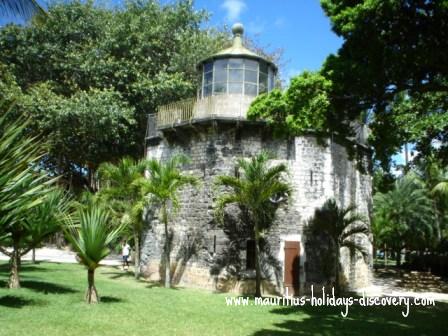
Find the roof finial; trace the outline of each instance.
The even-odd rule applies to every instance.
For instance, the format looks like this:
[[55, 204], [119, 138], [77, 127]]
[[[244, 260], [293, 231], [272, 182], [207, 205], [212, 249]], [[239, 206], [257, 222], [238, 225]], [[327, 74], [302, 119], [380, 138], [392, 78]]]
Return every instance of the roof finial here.
[[232, 32], [234, 36], [233, 41], [233, 47], [241, 47], [242, 45], [242, 38], [241, 38], [244, 32], [244, 26], [240, 23], [235, 23], [232, 27]]
[[244, 26], [240, 23], [235, 23], [232, 27], [232, 32], [234, 35], [235, 36], [237, 35], [242, 36], [244, 32]]

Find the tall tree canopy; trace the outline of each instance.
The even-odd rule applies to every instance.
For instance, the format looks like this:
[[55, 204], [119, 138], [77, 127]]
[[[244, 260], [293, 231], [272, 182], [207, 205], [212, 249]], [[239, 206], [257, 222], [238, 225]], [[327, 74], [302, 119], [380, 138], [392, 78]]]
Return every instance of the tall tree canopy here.
[[199, 25], [206, 20], [207, 13], [195, 10], [191, 1], [182, 0], [165, 6], [155, 1], [129, 1], [121, 8], [112, 9], [94, 5], [92, 1], [74, 1], [54, 4], [49, 7], [46, 19], [38, 22], [33, 19], [27, 26], [9, 25], [0, 29], [0, 67], [6, 72], [0, 71], [0, 94], [17, 101], [16, 108], [31, 117], [35, 131], [53, 138], [46, 163], [48, 167], [63, 173], [74, 182], [82, 181], [104, 161], [115, 161], [124, 154], [138, 157], [142, 155], [147, 114], [156, 112], [157, 105], [194, 95], [196, 87], [196, 62], [224, 45], [226, 35], [216, 30], [203, 30]]
[[427, 144], [434, 140], [442, 141], [446, 144], [437, 150], [448, 161], [447, 153], [448, 119], [446, 115], [448, 104], [448, 19], [448, 0], [366, 0], [362, 1], [340, 0], [321, 0], [322, 7], [330, 19], [335, 33], [344, 38], [344, 42], [338, 53], [327, 58], [321, 73], [333, 82], [332, 101], [336, 120], [354, 119], [367, 109], [375, 114], [371, 127], [373, 132], [372, 143], [376, 147], [377, 158], [387, 165], [389, 157], [405, 142], [415, 142], [420, 150], [430, 151], [435, 149]]
[[354, 125], [362, 125], [369, 121], [371, 130], [370, 142], [374, 147], [377, 161], [388, 171], [391, 156], [397, 152], [404, 143], [415, 143], [418, 151], [424, 156], [434, 154], [448, 163], [448, 45], [448, 0], [321, 0], [322, 7], [330, 19], [335, 33], [345, 40], [336, 54], [328, 56], [321, 70], [315, 73], [304, 72], [292, 80], [290, 88], [282, 95], [275, 91], [258, 98], [251, 107], [249, 117], [266, 119], [289, 133], [298, 134], [310, 129], [338, 134], [344, 137], [352, 137], [362, 135]]

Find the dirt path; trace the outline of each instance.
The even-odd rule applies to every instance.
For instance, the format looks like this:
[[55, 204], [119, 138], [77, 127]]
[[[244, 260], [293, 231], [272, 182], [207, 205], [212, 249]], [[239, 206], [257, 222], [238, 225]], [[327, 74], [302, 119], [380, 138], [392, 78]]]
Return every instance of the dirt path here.
[[[48, 247], [45, 247], [36, 249], [36, 261], [45, 261], [67, 263], [77, 263], [76, 257], [74, 252], [67, 250], [60, 249]], [[100, 263], [103, 265], [107, 265], [114, 266], [121, 265], [121, 261], [120, 257], [115, 255], [111, 255], [105, 259]], [[31, 260], [31, 252], [30, 252], [23, 257], [22, 256], [22, 260]], [[10, 258], [0, 252], [0, 260], [8, 260]]]

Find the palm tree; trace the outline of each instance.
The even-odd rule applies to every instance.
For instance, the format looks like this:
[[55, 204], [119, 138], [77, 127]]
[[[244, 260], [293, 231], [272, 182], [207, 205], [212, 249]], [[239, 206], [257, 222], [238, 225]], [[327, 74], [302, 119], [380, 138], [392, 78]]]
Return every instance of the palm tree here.
[[[163, 162], [153, 159], [148, 162], [149, 175], [149, 179], [143, 186], [145, 192], [149, 197], [149, 201], [153, 204], [158, 206], [160, 210], [160, 217], [161, 221], [164, 225], [165, 239], [164, 253], [165, 273], [165, 287], [169, 288], [171, 285], [171, 276], [170, 272], [171, 268], [170, 257], [170, 253], [171, 249], [169, 235], [169, 219], [173, 214], [173, 212], [179, 208], [178, 194], [180, 189], [188, 185], [196, 186], [198, 180], [194, 177], [185, 175], [180, 171], [180, 166], [188, 162], [187, 158], [182, 155], [176, 155], [167, 161]], [[171, 208], [171, 213], [168, 212]]]
[[2, 0], [0, 3], [0, 8], [3, 13], [14, 16], [21, 16], [27, 19], [31, 18], [34, 15], [38, 13], [42, 14], [46, 14], [46, 13], [36, 0]]
[[395, 188], [386, 193], [377, 193], [374, 197], [374, 213], [375, 221], [379, 221], [387, 226], [385, 229], [385, 239], [390, 242], [396, 253], [397, 261], [397, 266], [400, 266], [401, 260], [401, 250], [405, 247], [417, 247], [429, 242], [433, 235], [434, 227], [434, 219], [432, 205], [423, 184], [412, 171], [395, 182]]
[[99, 175], [102, 187], [99, 193], [99, 198], [109, 205], [115, 212], [121, 221], [129, 230], [133, 236], [135, 247], [135, 277], [138, 278], [140, 274], [140, 244], [143, 227], [143, 212], [145, 204], [145, 196], [142, 190], [145, 169], [148, 163], [143, 160], [139, 162], [127, 157], [122, 159], [115, 165], [111, 163], [104, 163], [99, 168]]
[[108, 212], [98, 207], [92, 207], [86, 210], [82, 209], [78, 210], [78, 214], [73, 221], [70, 217], [65, 230], [67, 239], [71, 244], [73, 248], [76, 252], [82, 264], [87, 268], [88, 274], [88, 286], [85, 297], [86, 302], [91, 304], [100, 302], [94, 279], [95, 271], [99, 266], [100, 262], [111, 252], [108, 246], [120, 233], [123, 227], [113, 228], [109, 228], [110, 217]]
[[352, 205], [345, 208], [340, 208], [334, 199], [328, 199], [321, 208], [315, 210], [315, 214], [311, 221], [311, 227], [318, 233], [325, 233], [331, 239], [336, 259], [335, 272], [336, 281], [335, 286], [335, 291], [338, 296], [341, 291], [341, 276], [340, 251], [342, 247], [346, 247], [352, 250], [359, 251], [365, 258], [368, 254], [364, 245], [358, 243], [354, 236], [358, 234], [369, 235], [369, 230], [365, 217], [355, 212], [356, 206]]
[[[51, 185], [54, 181], [38, 171], [38, 162], [43, 152], [43, 145], [34, 139], [23, 134], [29, 123], [21, 119], [14, 122], [6, 122], [10, 115], [6, 112], [0, 119], [0, 235], [1, 239], [0, 244], [0, 251], [11, 258], [11, 270], [9, 288], [20, 288], [19, 269], [21, 256], [29, 251], [30, 247], [25, 244], [31, 232], [36, 225], [30, 223], [30, 219], [36, 213], [32, 210], [48, 200], [48, 193], [53, 189]], [[12, 246], [12, 252], [6, 251], [5, 246]]]
[[260, 240], [263, 235], [270, 227], [273, 222], [278, 206], [287, 201], [287, 197], [291, 194], [291, 189], [289, 185], [283, 181], [283, 177], [287, 172], [287, 168], [283, 163], [269, 168], [268, 163], [270, 156], [265, 152], [263, 152], [249, 160], [241, 159], [238, 160], [238, 166], [242, 171], [242, 176], [219, 176], [216, 181], [217, 185], [228, 188], [225, 192], [220, 194], [216, 204], [216, 214], [222, 221], [225, 209], [228, 205], [235, 204], [241, 209], [243, 215], [246, 220], [245, 224], [252, 228], [255, 241], [256, 296], [261, 298], [261, 278], [260, 255]]

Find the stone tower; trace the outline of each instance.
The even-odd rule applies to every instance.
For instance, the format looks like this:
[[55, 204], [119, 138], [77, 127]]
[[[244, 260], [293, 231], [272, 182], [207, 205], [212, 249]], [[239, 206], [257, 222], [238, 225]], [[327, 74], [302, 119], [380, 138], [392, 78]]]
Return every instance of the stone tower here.
[[[218, 175], [237, 174], [235, 167], [236, 160], [241, 157], [249, 158], [265, 149], [274, 154], [276, 161], [285, 163], [289, 169], [293, 195], [286, 208], [279, 209], [277, 219], [265, 238], [263, 257], [263, 291], [274, 293], [283, 293], [287, 287], [289, 292], [306, 293], [312, 285], [328, 285], [328, 249], [324, 237], [311, 233], [307, 225], [315, 210], [330, 198], [334, 198], [342, 208], [352, 204], [357, 204], [357, 211], [369, 216], [371, 208], [371, 177], [368, 172], [369, 150], [365, 147], [365, 154], [355, 162], [350, 159], [344, 146], [329, 138], [318, 141], [313, 134], [281, 139], [273, 137], [271, 131], [263, 122], [246, 120], [246, 116], [249, 105], [257, 95], [271, 91], [274, 87], [277, 68], [271, 61], [245, 48], [242, 42], [243, 28], [242, 24], [235, 24], [232, 29], [234, 35], [232, 46], [200, 62], [197, 66], [203, 79], [196, 98], [160, 106], [157, 114], [149, 116], [146, 140], [146, 158], [166, 159], [176, 153], [183, 153], [192, 160], [184, 170], [202, 180], [199, 188], [188, 188], [182, 192], [180, 209], [171, 221], [172, 277], [174, 284], [224, 291], [249, 292], [253, 290], [255, 273], [253, 265], [254, 243], [250, 233], [238, 224], [238, 216], [229, 215], [224, 225], [218, 225], [214, 217], [213, 202], [216, 197], [214, 182]], [[141, 266], [144, 274], [148, 279], [159, 280], [162, 274], [162, 253], [165, 240], [163, 226], [157, 219], [157, 214], [150, 211], [141, 254]], [[351, 288], [357, 288], [368, 284], [370, 277], [370, 263], [359, 254], [342, 250], [342, 259], [345, 279]], [[364, 237], [359, 237], [370, 250], [370, 242]]]

